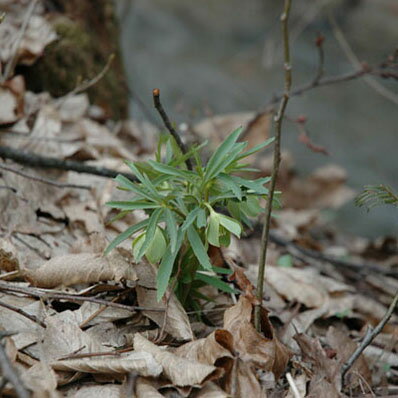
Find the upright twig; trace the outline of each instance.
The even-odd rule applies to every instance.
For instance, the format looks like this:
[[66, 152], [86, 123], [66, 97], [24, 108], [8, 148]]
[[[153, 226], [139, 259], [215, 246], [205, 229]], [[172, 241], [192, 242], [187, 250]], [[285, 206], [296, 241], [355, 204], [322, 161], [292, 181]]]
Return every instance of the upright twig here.
[[1, 373], [4, 378], [10, 382], [13, 386], [15, 391], [15, 395], [19, 398], [29, 398], [30, 396], [29, 392], [27, 391], [18, 374], [12, 365], [11, 362], [6, 353], [4, 345], [0, 341], [0, 363]]
[[322, 77], [324, 73], [324, 57], [325, 59], [324, 52], [323, 43], [325, 39], [323, 35], [319, 34], [316, 39], [315, 43], [318, 50], [318, 66], [316, 74], [314, 79], [313, 82], [314, 85], [317, 85]]
[[264, 276], [268, 242], [273, 199], [280, 162], [281, 157], [280, 152], [280, 147], [283, 117], [289, 98], [292, 79], [290, 57], [288, 19], [291, 6], [291, 0], [285, 0], [283, 12], [280, 19], [282, 29], [284, 53], [284, 82], [285, 80], [284, 94], [281, 100], [279, 108], [277, 113], [274, 117], [274, 121], [276, 134], [274, 148], [273, 169], [265, 213], [265, 220], [262, 233], [258, 275], [256, 296], [260, 304], [255, 307], [255, 314], [254, 321], [256, 329], [261, 332], [261, 305], [263, 297]]
[[[156, 88], [153, 91], [153, 95], [154, 105], [156, 109], [160, 115], [165, 126], [171, 135], [172, 135], [180, 149], [183, 154], [187, 153], [187, 149], [185, 145], [182, 141], [179, 135], [172, 125], [160, 101], [160, 90]], [[185, 163], [188, 169], [192, 170], [193, 168], [191, 160], [188, 158]]]
[[374, 329], [369, 325], [365, 337], [357, 348], [349, 358], [343, 365], [341, 369], [341, 385], [344, 386], [344, 378], [348, 371], [366, 348], [368, 347], [378, 334], [380, 334], [384, 327], [390, 319], [398, 303], [398, 290], [395, 296], [383, 318]]

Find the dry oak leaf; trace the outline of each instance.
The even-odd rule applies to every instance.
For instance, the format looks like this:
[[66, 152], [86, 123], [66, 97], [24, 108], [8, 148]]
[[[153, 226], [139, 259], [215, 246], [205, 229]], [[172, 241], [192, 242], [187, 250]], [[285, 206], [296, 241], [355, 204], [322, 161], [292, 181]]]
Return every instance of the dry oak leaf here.
[[70, 254], [62, 256], [56, 257], [46, 262], [36, 269], [31, 269], [25, 268], [22, 270], [25, 277], [32, 285], [45, 288], [53, 288], [61, 285], [65, 286], [69, 286], [82, 283], [93, 283], [112, 280], [117, 281], [124, 279], [135, 281], [137, 278], [135, 271], [128, 261], [115, 250], [113, 253], [105, 257], [90, 253]]
[[47, 397], [52, 398], [61, 397], [60, 393], [56, 391], [57, 387], [57, 378], [54, 370], [49, 367], [45, 362], [39, 362], [28, 369], [26, 372], [22, 373], [21, 378], [24, 384], [29, 390], [33, 391], [33, 396], [38, 398], [43, 397]]
[[143, 377], [138, 377], [136, 381], [136, 389], [135, 387], [136, 398], [165, 398], [163, 397], [165, 396], [158, 392], [158, 390], [155, 385], [159, 384], [158, 383], [154, 383], [153, 380], [147, 379]]
[[77, 359], [69, 359], [52, 362], [50, 365], [56, 370], [73, 371], [88, 373], [119, 374], [126, 374], [134, 372], [142, 376], [147, 376], [156, 377], [160, 375], [162, 371], [162, 367], [152, 354], [148, 352], [135, 351], [130, 353], [113, 358], [107, 357], [97, 357]]
[[117, 398], [124, 397], [125, 388], [121, 385], [110, 384], [102, 385], [97, 385], [85, 386], [72, 389], [68, 391], [65, 397], [76, 398], [99, 398], [97, 397], [106, 398]]
[[143, 351], [152, 354], [156, 360], [163, 366], [163, 374], [176, 386], [188, 386], [199, 385], [208, 379], [212, 377], [216, 378], [220, 377], [222, 372], [219, 372], [217, 368], [213, 366], [204, 364], [181, 357], [157, 346], [139, 334], [138, 333], [134, 335], [134, 346], [135, 350]]
[[267, 371], [272, 371], [277, 380], [284, 371], [290, 358], [290, 352], [276, 337], [271, 325], [268, 323], [267, 338], [256, 331], [251, 321], [253, 306], [247, 298], [241, 296], [237, 304], [225, 311], [224, 318], [224, 328], [230, 332], [234, 339], [234, 350], [238, 352], [240, 358], [244, 361], [252, 362], [257, 366]]

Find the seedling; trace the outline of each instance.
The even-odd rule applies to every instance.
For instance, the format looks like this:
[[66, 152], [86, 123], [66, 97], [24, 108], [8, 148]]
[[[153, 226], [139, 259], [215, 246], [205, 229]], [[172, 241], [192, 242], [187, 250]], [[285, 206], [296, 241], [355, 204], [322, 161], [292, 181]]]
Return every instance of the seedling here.
[[[250, 217], [257, 217], [263, 209], [260, 205], [260, 199], [267, 197], [268, 189], [264, 186], [271, 178], [246, 179], [241, 176], [242, 172], [256, 170], [241, 162], [249, 156], [268, 146], [273, 140], [272, 138], [249, 150], [245, 151], [247, 143], [237, 141], [243, 129], [239, 128], [229, 135], [211, 156], [206, 165], [201, 162], [200, 151], [207, 143], [192, 147], [185, 155], [170, 135], [160, 137], [155, 159], [144, 162], [126, 162], [137, 179], [136, 183], [119, 174], [115, 179], [120, 189], [130, 192], [134, 195], [130, 201], [119, 201], [107, 202], [108, 206], [120, 210], [119, 219], [131, 211], [144, 210], [148, 218], [130, 227], [114, 239], [106, 249], [105, 254], [133, 235], [132, 248], [135, 261], [139, 262], [144, 255], [150, 263], [158, 264], [157, 283], [157, 299], [161, 300], [169, 285], [173, 286], [178, 297], [185, 307], [199, 309], [197, 299], [207, 299], [198, 289], [206, 285], [211, 285], [225, 292], [234, 292], [230, 285], [222, 280], [222, 274], [228, 274], [228, 269], [213, 266], [208, 254], [209, 245], [229, 247], [232, 234], [239, 238], [242, 231], [242, 225], [251, 226]], [[187, 169], [186, 160], [190, 158], [194, 160], [195, 166], [192, 171]]]

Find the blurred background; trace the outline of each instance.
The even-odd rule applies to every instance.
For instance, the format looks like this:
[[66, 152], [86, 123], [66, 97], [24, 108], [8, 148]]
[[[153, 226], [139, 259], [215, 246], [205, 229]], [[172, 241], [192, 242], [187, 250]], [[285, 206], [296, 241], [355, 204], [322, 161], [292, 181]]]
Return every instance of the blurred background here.
[[[279, 17], [282, 5], [278, 0], [167, 0], [117, 0], [122, 56], [130, 90], [129, 115], [134, 119], [160, 122], [152, 106], [151, 90], [157, 86], [162, 90], [162, 102], [175, 122], [192, 124], [214, 115], [263, 110], [268, 101], [283, 88], [282, 55]], [[331, 163], [340, 164], [348, 173], [348, 185], [359, 192], [364, 185], [384, 183], [398, 189], [398, 163], [396, 159], [398, 124], [398, 96], [397, 85], [387, 80], [361, 78], [351, 81], [313, 89], [300, 96], [293, 97], [288, 105], [287, 116], [292, 119], [304, 114], [308, 120], [305, 126], [312, 141], [326, 148], [330, 156], [312, 152], [298, 140], [299, 133], [294, 123], [286, 121], [283, 130], [283, 149], [292, 152], [297, 173], [305, 177], [316, 168]], [[398, 2], [394, 0], [301, 0], [293, 2], [290, 30], [293, 71], [293, 88], [313, 80], [317, 70], [318, 56], [315, 40], [319, 34], [324, 36], [324, 76], [341, 75], [358, 69], [358, 62], [366, 61], [370, 65], [379, 66], [398, 46]], [[370, 237], [397, 233], [398, 221], [395, 209], [387, 206], [376, 208], [369, 213], [354, 206], [353, 201], [334, 212], [328, 212], [327, 217], [343, 231]]]

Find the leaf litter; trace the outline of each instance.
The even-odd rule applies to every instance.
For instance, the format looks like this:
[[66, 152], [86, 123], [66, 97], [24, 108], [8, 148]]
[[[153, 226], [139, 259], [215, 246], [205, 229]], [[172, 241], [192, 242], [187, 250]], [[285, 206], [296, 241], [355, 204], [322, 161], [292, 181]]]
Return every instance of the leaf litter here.
[[[263, 301], [263, 333], [259, 334], [252, 325], [253, 306], [258, 303], [253, 293], [260, 237], [257, 226], [240, 241], [234, 239], [230, 249], [209, 255], [217, 266], [232, 268], [233, 274], [226, 280], [240, 290], [240, 295], [221, 294], [209, 286], [202, 291], [213, 300], [203, 303], [202, 317], [186, 312], [170, 290], [161, 303], [156, 300], [156, 269], [144, 261], [134, 262], [129, 241], [104, 258], [102, 254], [107, 243], [131, 225], [143, 220], [143, 214], [136, 213], [111, 224], [112, 210], [104, 206], [107, 201], [128, 199], [124, 192], [117, 192], [112, 181], [101, 177], [69, 171], [34, 169], [6, 161], [6, 165], [61, 184], [82, 184], [90, 186], [89, 190], [50, 186], [3, 170], [0, 177], [0, 327], [9, 361], [20, 375], [23, 385], [33, 396], [120, 397], [132, 392], [138, 397], [192, 396], [197, 398], [295, 396], [286, 374], [303, 396], [318, 397], [362, 396], [366, 394], [393, 391], [398, 382], [397, 321], [396, 315], [354, 365], [347, 375], [348, 385], [342, 390], [340, 368], [365, 334], [367, 325], [377, 325], [396, 291], [397, 239], [366, 241], [361, 238], [339, 236], [324, 222], [322, 210], [337, 208], [352, 198], [353, 192], [346, 184], [346, 172], [333, 164], [314, 171], [306, 180], [296, 176], [291, 155], [284, 153], [278, 189], [283, 192], [283, 206], [273, 222], [273, 242], [269, 252]], [[23, 76], [12, 76], [0, 86], [1, 101], [0, 124], [7, 127], [6, 132], [0, 131], [0, 144], [45, 155], [50, 153], [62, 160], [75, 160], [128, 172], [123, 160], [144, 160], [155, 152], [158, 129], [146, 122], [122, 121], [112, 130], [91, 116], [96, 114], [84, 93], [53, 100], [47, 93], [36, 94], [26, 91]], [[250, 148], [262, 141], [271, 119], [266, 115], [253, 120], [253, 114], [232, 114], [208, 118], [192, 128], [197, 140], [211, 138], [214, 145], [242, 122]], [[57, 36], [39, 6], [31, 18], [20, 45], [16, 62], [26, 64], [32, 63]], [[11, 44], [19, 31], [23, 17], [18, 6], [9, 1], [8, 17], [0, 26], [0, 35], [7, 44], [0, 52], [3, 66], [13, 59]], [[271, 161], [267, 153], [250, 160], [261, 170], [253, 178], [269, 174]], [[349, 257], [358, 267], [344, 267], [330, 260], [330, 252], [335, 260]], [[384, 272], [375, 273], [368, 263], [383, 263]], [[12, 394], [13, 386], [8, 382], [1, 393]]]

